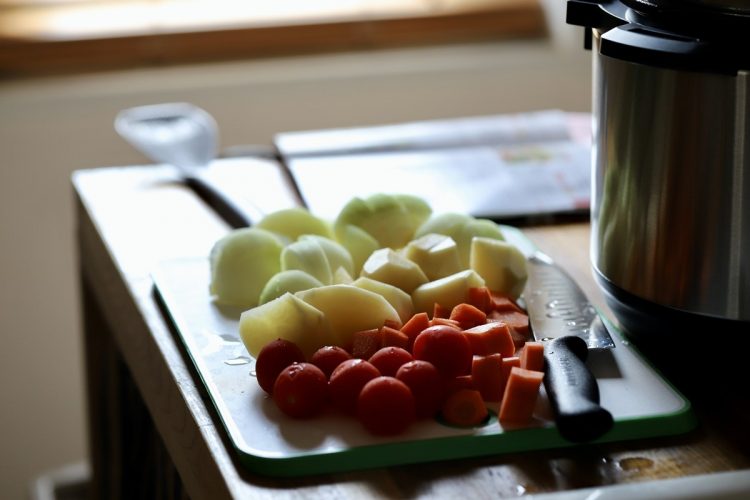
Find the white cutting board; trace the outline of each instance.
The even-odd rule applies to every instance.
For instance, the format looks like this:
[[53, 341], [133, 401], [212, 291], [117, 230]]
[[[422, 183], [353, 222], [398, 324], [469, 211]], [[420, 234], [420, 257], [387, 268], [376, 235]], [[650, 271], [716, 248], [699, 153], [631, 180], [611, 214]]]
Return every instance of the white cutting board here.
[[[458, 428], [445, 425], [436, 420], [419, 421], [403, 434], [389, 438], [375, 437], [367, 433], [355, 419], [330, 412], [311, 420], [296, 420], [285, 416], [259, 387], [254, 376], [254, 362], [239, 339], [238, 326], [240, 310], [220, 307], [212, 302], [209, 295], [209, 259], [193, 258], [162, 262], [153, 273], [156, 293], [206, 388], [241, 462], [255, 472], [277, 476], [292, 476], [532, 450], [576, 446], [560, 437], [551, 420], [543, 389], [537, 405], [535, 422], [526, 429], [503, 429], [495, 417], [477, 428]], [[612, 413], [615, 421], [614, 428], [597, 442], [616, 441], [684, 433], [695, 427], [695, 420], [688, 401], [655, 371], [627, 341], [615, 334], [616, 349], [591, 354], [588, 363], [599, 384], [602, 405]], [[518, 229], [503, 226], [505, 237], [528, 253], [532, 250], [531, 244]]]

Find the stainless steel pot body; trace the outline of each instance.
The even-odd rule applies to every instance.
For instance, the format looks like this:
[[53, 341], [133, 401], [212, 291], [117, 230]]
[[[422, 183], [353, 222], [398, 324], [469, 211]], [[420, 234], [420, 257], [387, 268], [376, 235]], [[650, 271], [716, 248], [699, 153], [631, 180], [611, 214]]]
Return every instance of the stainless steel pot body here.
[[603, 55], [599, 52], [600, 32], [593, 28], [593, 102], [594, 128], [591, 255], [595, 271], [612, 288], [644, 301], [676, 311], [731, 320], [750, 321], [750, 122], [750, 74], [741, 71], [735, 75], [674, 70], [628, 62]]

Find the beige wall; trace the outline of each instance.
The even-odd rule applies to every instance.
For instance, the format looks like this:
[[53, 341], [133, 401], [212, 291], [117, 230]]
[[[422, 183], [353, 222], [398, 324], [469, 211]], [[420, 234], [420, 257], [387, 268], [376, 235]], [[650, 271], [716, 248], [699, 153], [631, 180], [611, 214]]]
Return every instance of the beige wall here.
[[574, 111], [590, 110], [590, 80], [589, 55], [580, 49], [562, 50], [545, 41], [402, 50], [135, 71], [19, 81], [0, 81], [0, 364], [0, 498], [24, 498], [30, 479], [46, 470], [86, 458], [85, 416], [74, 240], [73, 196], [69, 178], [74, 169], [146, 162], [114, 134], [111, 121], [118, 110], [130, 106], [169, 101], [190, 101], [214, 114], [222, 130], [222, 146], [267, 142], [279, 131], [557, 108]]

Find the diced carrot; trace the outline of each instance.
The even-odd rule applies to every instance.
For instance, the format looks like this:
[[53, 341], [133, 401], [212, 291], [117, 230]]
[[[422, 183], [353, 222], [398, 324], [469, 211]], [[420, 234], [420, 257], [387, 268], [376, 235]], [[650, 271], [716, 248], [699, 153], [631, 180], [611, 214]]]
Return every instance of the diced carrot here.
[[352, 337], [352, 344], [351, 353], [354, 358], [368, 359], [382, 347], [382, 334], [379, 328], [355, 332]]
[[401, 329], [402, 325], [400, 321], [390, 319], [386, 319], [384, 322], [384, 326], [387, 326], [397, 330]]
[[506, 295], [498, 292], [491, 292], [491, 297], [492, 309], [496, 311], [503, 312], [524, 312], [517, 304], [513, 299]]
[[406, 350], [409, 350], [409, 337], [404, 333], [394, 328], [388, 326], [384, 326], [380, 328], [381, 340], [381, 347], [399, 347]]
[[448, 318], [450, 314], [451, 310], [443, 306], [438, 303], [434, 303], [433, 314], [433, 319], [436, 318]]
[[502, 371], [501, 390], [501, 394], [504, 394], [507, 386], [507, 382], [512, 368], [516, 367], [520, 367], [520, 357], [514, 356], [503, 358], [502, 363]]
[[474, 356], [472, 364], [472, 380], [475, 387], [481, 394], [484, 401], [491, 402], [498, 402], [502, 400], [502, 393], [503, 389], [502, 384], [503, 380], [502, 365], [502, 354], [495, 353], [485, 356]]
[[529, 338], [530, 333], [528, 316], [524, 313], [515, 311], [501, 312], [503, 311], [492, 311], [488, 316], [488, 321], [498, 321], [507, 324], [510, 328], [517, 349], [520, 349]]
[[491, 322], [468, 329], [463, 332], [469, 341], [474, 355], [486, 355], [499, 353], [504, 357], [513, 356], [516, 350], [512, 336], [509, 328], [506, 324], [498, 322]]
[[520, 367], [524, 369], [543, 372], [544, 370], [544, 359], [543, 355], [544, 351], [544, 347], [542, 342], [526, 342], [521, 351], [520, 362]]
[[476, 389], [473, 379], [471, 375], [462, 375], [458, 376], [449, 378], [444, 381], [444, 388], [445, 394], [450, 394], [459, 390], [466, 389]]
[[430, 322], [430, 326], [443, 325], [453, 327], [459, 330], [463, 329], [458, 321], [452, 319], [439, 317], [434, 317]]
[[471, 287], [468, 291], [468, 303], [476, 307], [486, 313], [490, 312], [494, 306], [492, 296], [490, 290], [486, 287]]
[[458, 426], [474, 426], [483, 422], [488, 417], [488, 411], [486, 407], [479, 391], [470, 389], [461, 389], [450, 394], [443, 403], [442, 412], [443, 419], [450, 424]]
[[501, 422], [522, 423], [526, 423], [531, 419], [539, 392], [539, 389], [543, 379], [543, 372], [522, 369], [517, 367], [512, 367], [505, 392], [502, 401], [498, 417]]
[[414, 315], [400, 328], [401, 332], [405, 333], [409, 339], [409, 351], [411, 351], [415, 339], [422, 331], [430, 326], [430, 321], [427, 313], [423, 312]]
[[479, 325], [482, 325], [486, 323], [486, 315], [483, 311], [472, 305], [467, 303], [462, 303], [455, 306], [450, 313], [449, 319], [457, 321], [463, 330], [469, 328]]

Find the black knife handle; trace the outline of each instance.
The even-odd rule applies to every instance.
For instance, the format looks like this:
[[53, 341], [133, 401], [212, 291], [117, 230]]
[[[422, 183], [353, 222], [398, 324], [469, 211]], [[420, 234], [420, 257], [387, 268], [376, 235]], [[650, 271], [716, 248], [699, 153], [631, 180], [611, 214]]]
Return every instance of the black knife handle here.
[[544, 354], [545, 362], [545, 371], [544, 384], [560, 434], [566, 439], [573, 442], [587, 442], [598, 438], [607, 432], [613, 425], [612, 415], [599, 405], [599, 392], [596, 380], [585, 363], [588, 352], [588, 348], [584, 340], [575, 336], [563, 336], [550, 341], [545, 346]]

